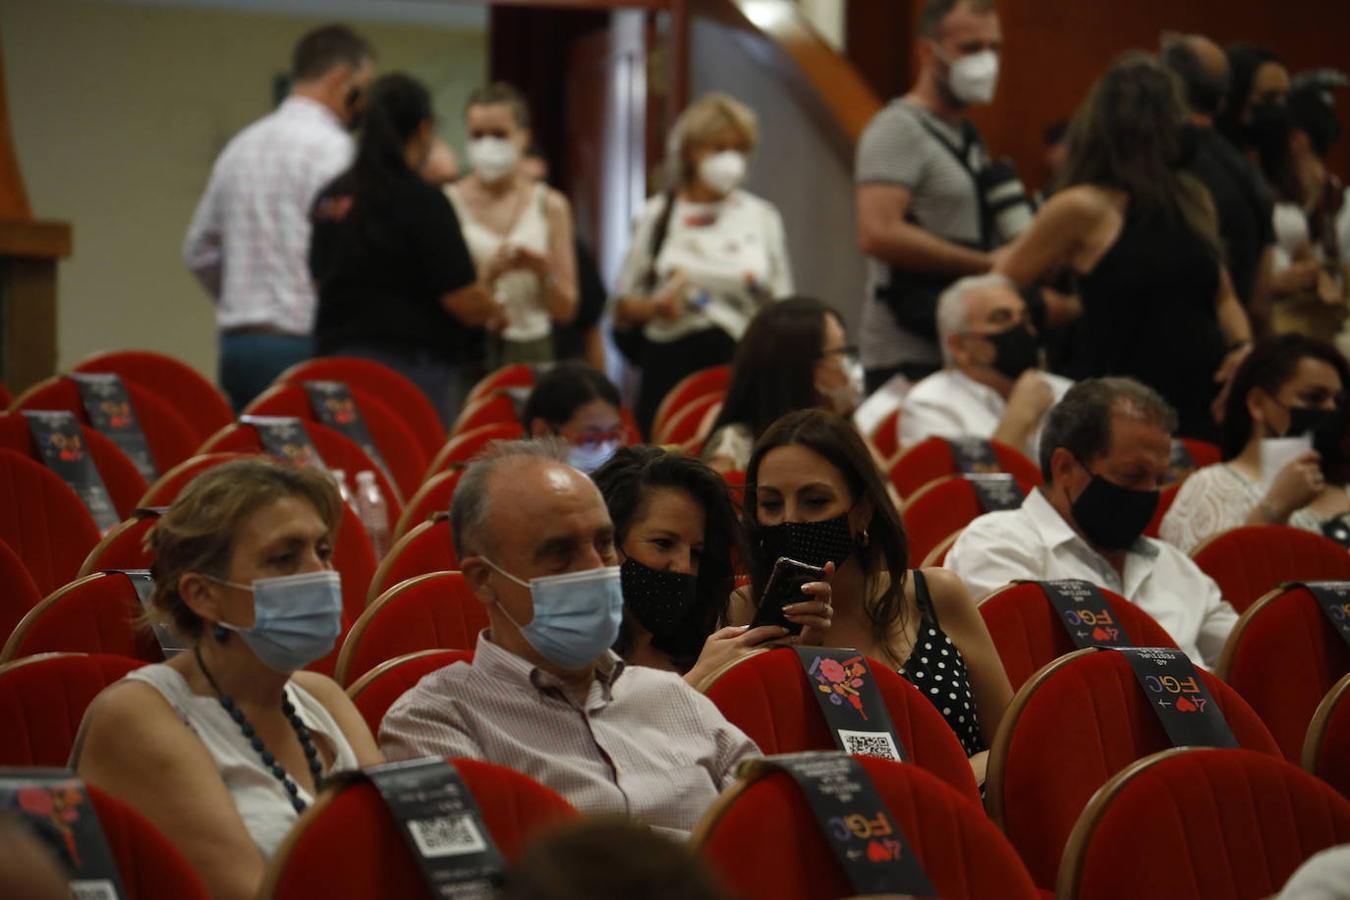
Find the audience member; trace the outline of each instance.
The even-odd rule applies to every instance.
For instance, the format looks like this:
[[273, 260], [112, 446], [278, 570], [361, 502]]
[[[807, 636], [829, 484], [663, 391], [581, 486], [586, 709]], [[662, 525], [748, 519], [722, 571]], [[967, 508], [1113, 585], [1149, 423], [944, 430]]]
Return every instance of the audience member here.
[[434, 118], [429, 93], [420, 83], [402, 73], [382, 77], [373, 87], [354, 165], [323, 190], [314, 205], [310, 266], [320, 295], [316, 334], [319, 353], [367, 358], [396, 369], [416, 384], [446, 423], [453, 421], [462, 397], [473, 383], [462, 362], [470, 329], [500, 315], [500, 306], [480, 288], [453, 209], [440, 192], [418, 175], [432, 143]]
[[505, 324], [490, 342], [488, 362], [491, 368], [510, 364], [547, 362], [553, 359], [552, 329], [555, 323], [570, 323], [577, 314], [577, 279], [572, 213], [567, 197], [530, 176], [520, 165], [530, 138], [530, 116], [524, 97], [512, 86], [498, 81], [471, 94], [465, 112], [471, 173], [445, 190], [458, 213], [482, 283], [506, 308]]
[[238, 412], [287, 368], [312, 356], [316, 294], [306, 264], [310, 238], [309, 210], [316, 193], [351, 162], [353, 147], [347, 130], [357, 126], [373, 74], [374, 52], [365, 40], [342, 25], [329, 25], [306, 34], [296, 46], [291, 72], [292, 92], [274, 112], [249, 126], [228, 144], [215, 163], [207, 188], [196, 209], [182, 248], [185, 263], [215, 303], [219, 337], [219, 383]]
[[811, 298], [791, 298], [764, 309], [753, 318], [736, 352], [726, 397], [701, 456], [717, 472], [745, 470], [755, 441], [769, 425], [789, 412], [815, 407], [826, 408], [848, 417], [862, 401], [862, 372], [855, 347], [848, 345], [843, 320], [835, 310]]
[[1290, 877], [1274, 900], [1350, 900], [1350, 844], [1343, 843], [1322, 850], [1307, 858]]
[[1213, 200], [1225, 260], [1236, 294], [1255, 322], [1264, 324], [1269, 314], [1264, 294], [1275, 240], [1272, 215], [1272, 201], [1257, 170], [1216, 129], [1216, 119], [1223, 109], [1230, 82], [1229, 64], [1222, 48], [1204, 36], [1171, 34], [1164, 36], [1159, 60], [1181, 80], [1189, 115], [1182, 133], [1182, 155], [1186, 169], [1204, 184]]
[[334, 772], [382, 762], [371, 735], [346, 694], [330, 678], [299, 670], [329, 653], [342, 629], [341, 582], [331, 566], [332, 542], [343, 504], [331, 479], [317, 471], [254, 458], [226, 463], [196, 477], [150, 531], [148, 543], [154, 554], [152, 616], [171, 626], [190, 647], [165, 663], [144, 666], [102, 692], [87, 711], [71, 756], [71, 765], [85, 781], [127, 802], [152, 822], [188, 858], [213, 898], [256, 897], [266, 863], [298, 817]]
[[956, 577], [942, 569], [908, 570], [904, 529], [863, 440], [845, 419], [820, 409], [790, 413], [768, 429], [757, 443], [747, 473], [744, 519], [751, 525], [750, 594], [738, 593], [733, 602], [732, 621], [749, 622], [754, 614], [753, 598], [762, 597], [771, 568], [780, 556], [836, 570], [831, 581], [833, 617], [819, 645], [853, 648], [900, 671], [940, 710], [970, 758], [978, 780], [983, 781], [987, 751], [1013, 693], [993, 642], [967, 591]]
[[1020, 285], [1027, 285], [1065, 265], [1079, 274], [1082, 314], [1066, 374], [1078, 380], [1105, 375], [1128, 375], [1154, 388], [1178, 410], [1181, 435], [1212, 440], [1218, 434], [1210, 407], [1250, 347], [1250, 325], [1222, 266], [1212, 207], [1203, 185], [1177, 168], [1184, 111], [1176, 79], [1144, 53], [1131, 52], [1118, 59], [1096, 83], [1070, 125], [1070, 151], [1063, 186], [1043, 207], [1031, 228], [999, 255], [995, 269]]
[[[1350, 368], [1338, 352], [1325, 343], [1297, 335], [1286, 335], [1262, 341], [1239, 369], [1226, 405], [1223, 447], [1224, 462], [1201, 469], [1186, 478], [1162, 523], [1160, 537], [1187, 553], [1206, 538], [1245, 524], [1285, 524], [1320, 533], [1324, 522], [1350, 513], [1350, 495], [1345, 484], [1329, 481], [1318, 449], [1328, 453], [1327, 463], [1337, 462], [1331, 472], [1342, 475], [1339, 447], [1345, 422], [1339, 404], [1350, 381]], [[1307, 437], [1312, 447], [1272, 473], [1263, 464], [1264, 441], [1269, 437]]]
[[868, 125], [858, 146], [855, 173], [859, 244], [868, 258], [868, 294], [863, 303], [861, 347], [869, 394], [898, 373], [914, 382], [938, 370], [942, 357], [936, 340], [935, 307], [939, 292], [958, 277], [988, 271], [995, 241], [983, 203], [980, 173], [989, 163], [980, 135], [966, 116], [969, 107], [993, 101], [999, 72], [1002, 32], [993, 0], [925, 0], [919, 19], [915, 53], [919, 63], [918, 79], [909, 93], [889, 103]]
[[1175, 413], [1154, 390], [1130, 379], [1100, 378], [1077, 383], [1051, 411], [1040, 439], [1039, 458], [1045, 484], [1031, 493], [1019, 509], [985, 514], [966, 527], [950, 551], [945, 564], [978, 598], [1015, 580], [1082, 579], [1120, 593], [1155, 618], [1197, 665], [1213, 666], [1237, 616], [1220, 595], [1217, 585], [1180, 551], [1169, 544], [1141, 536], [1155, 512], [1168, 467]]
[[616, 343], [643, 374], [636, 409], [638, 424], [646, 434], [662, 398], [681, 378], [701, 369], [730, 362], [736, 345], [754, 314], [773, 300], [789, 296], [794, 291], [784, 228], [779, 211], [770, 203], [740, 188], [758, 137], [758, 123], [752, 110], [726, 94], [713, 93], [696, 100], [677, 120], [667, 143], [667, 190], [649, 200], [636, 226], [631, 247], [619, 274], [613, 311]]
[[527, 398], [521, 410], [521, 424], [529, 436], [536, 438], [555, 436], [566, 442], [569, 464], [589, 475], [611, 458], [624, 440], [624, 425], [620, 412], [621, 402], [618, 390], [603, 373], [580, 361], [569, 361], [557, 365], [542, 376]]
[[[622, 449], [592, 477], [604, 498], [614, 527], [621, 568], [625, 615], [614, 650], [630, 663], [680, 672], [696, 688], [705, 677], [766, 642], [785, 637], [779, 626], [725, 627], [728, 600], [734, 587], [733, 557], [742, 553], [739, 519], [723, 479], [700, 462], [660, 448], [643, 446]], [[814, 610], [789, 617], [814, 629], [804, 637], [809, 641], [829, 626], [829, 592], [815, 589], [824, 598]]]
[[472, 663], [457, 663], [428, 675], [394, 704], [381, 725], [381, 743], [392, 760], [442, 755], [475, 758], [511, 767], [558, 791], [585, 815], [622, 814], [677, 835], [686, 836], [716, 795], [733, 781], [738, 762], [758, 754], [755, 745], [675, 673], [626, 664], [610, 650], [622, 622], [623, 599], [612, 524], [598, 489], [585, 476], [563, 463], [563, 449], [548, 440], [499, 443], [467, 468], [451, 503], [451, 528], [465, 578], [485, 607], [492, 625], [479, 636]]
[[1010, 281], [999, 274], [963, 278], [945, 290], [939, 300], [936, 320], [946, 368], [916, 383], [902, 403], [899, 425], [900, 446], [909, 447], [933, 436], [949, 439], [972, 437], [997, 440], [1035, 457], [1040, 428], [1047, 412], [1073, 384], [1069, 380], [1042, 370], [1036, 334], [1028, 319], [1026, 305]]

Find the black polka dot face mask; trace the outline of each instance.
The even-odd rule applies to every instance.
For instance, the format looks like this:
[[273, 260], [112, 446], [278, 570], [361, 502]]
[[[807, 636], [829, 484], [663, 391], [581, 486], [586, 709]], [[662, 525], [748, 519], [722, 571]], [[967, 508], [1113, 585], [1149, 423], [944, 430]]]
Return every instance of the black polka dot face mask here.
[[676, 630], [694, 604], [697, 596], [697, 577], [691, 574], [653, 569], [629, 557], [621, 566], [621, 580], [625, 607], [636, 619], [640, 625], [656, 637], [666, 636]]
[[771, 567], [777, 559], [784, 556], [813, 566], [822, 567], [828, 562], [833, 562], [838, 567], [848, 560], [858, 546], [851, 531], [846, 514], [835, 518], [816, 522], [787, 522], [777, 525], [759, 527], [756, 532], [755, 551], [758, 563], [766, 568]]

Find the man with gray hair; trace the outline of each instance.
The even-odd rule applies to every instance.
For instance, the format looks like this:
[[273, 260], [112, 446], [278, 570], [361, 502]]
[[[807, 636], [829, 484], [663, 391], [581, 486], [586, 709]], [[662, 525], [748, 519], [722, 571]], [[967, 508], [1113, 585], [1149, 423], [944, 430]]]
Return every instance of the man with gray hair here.
[[943, 292], [937, 304], [937, 329], [945, 368], [917, 383], [903, 400], [899, 422], [899, 445], [909, 447], [930, 437], [995, 439], [1035, 457], [1037, 441], [1046, 412], [1073, 386], [1071, 380], [1040, 370], [1040, 350], [1022, 298], [1011, 281], [999, 274], [964, 277]]
[[671, 834], [686, 836], [718, 793], [732, 782], [739, 762], [760, 753], [753, 742], [723, 717], [709, 699], [690, 688], [676, 673], [626, 664], [609, 649], [617, 636], [623, 608], [613, 526], [600, 492], [587, 477], [567, 464], [564, 446], [550, 440], [500, 443], [468, 468], [453, 497], [450, 521], [465, 580], [487, 610], [491, 628], [479, 635], [472, 663], [456, 663], [426, 676], [392, 706], [379, 731], [381, 747], [390, 761], [432, 756], [470, 757], [510, 767], [555, 790], [586, 815], [627, 815]]
[[1031, 493], [1019, 509], [986, 514], [973, 521], [956, 541], [945, 562], [978, 598], [1015, 580], [1083, 579], [1123, 595], [1157, 620], [1195, 664], [1212, 668], [1238, 616], [1214, 583], [1189, 557], [1168, 543], [1141, 536], [1156, 511], [1162, 485], [1167, 478], [1175, 411], [1152, 389], [1127, 378], [1096, 378], [1077, 383], [1051, 411], [1044, 428], [1039, 457], [1045, 484]]

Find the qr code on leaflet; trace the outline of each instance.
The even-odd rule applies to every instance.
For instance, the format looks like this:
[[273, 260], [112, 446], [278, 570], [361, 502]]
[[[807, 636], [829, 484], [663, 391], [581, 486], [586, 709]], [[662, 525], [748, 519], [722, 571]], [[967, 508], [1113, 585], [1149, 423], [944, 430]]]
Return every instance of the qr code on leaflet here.
[[118, 894], [112, 882], [108, 880], [99, 880], [95, 881], [73, 881], [69, 884], [71, 900], [118, 900]]
[[472, 815], [468, 813], [454, 813], [442, 817], [408, 821], [408, 827], [419, 853], [428, 858], [452, 856], [486, 851], [486, 845]]
[[889, 732], [865, 732], [840, 729], [838, 734], [847, 754], [852, 755], [877, 757], [897, 761], [902, 761], [893, 737]]

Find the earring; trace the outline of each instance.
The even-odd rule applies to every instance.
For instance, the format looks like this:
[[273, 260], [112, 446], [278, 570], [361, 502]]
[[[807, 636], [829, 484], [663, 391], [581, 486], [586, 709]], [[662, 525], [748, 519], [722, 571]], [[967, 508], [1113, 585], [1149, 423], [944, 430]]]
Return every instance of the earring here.
[[230, 631], [220, 624], [216, 624], [212, 631], [213, 638], [219, 643], [224, 643], [229, 639]]
[[869, 546], [870, 542], [870, 537], [868, 529], [864, 528], [861, 534], [862, 541], [862, 545], [865, 547]]

